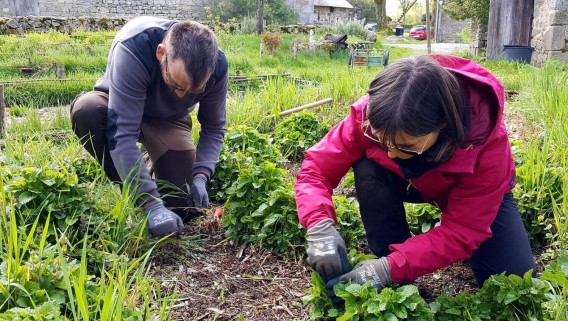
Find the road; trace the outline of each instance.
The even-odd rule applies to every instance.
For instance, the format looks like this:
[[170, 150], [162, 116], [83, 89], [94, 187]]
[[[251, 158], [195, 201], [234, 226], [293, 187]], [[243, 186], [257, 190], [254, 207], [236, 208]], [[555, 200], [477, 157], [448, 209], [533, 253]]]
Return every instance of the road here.
[[[445, 43], [431, 43], [431, 49], [432, 53], [444, 53], [448, 54], [467, 51], [469, 50], [469, 44]], [[409, 44], [389, 43], [385, 43], [386, 46], [395, 47], [411, 48], [417, 51], [423, 51], [425, 54], [427, 51], [427, 45], [425, 41], [424, 44]]]

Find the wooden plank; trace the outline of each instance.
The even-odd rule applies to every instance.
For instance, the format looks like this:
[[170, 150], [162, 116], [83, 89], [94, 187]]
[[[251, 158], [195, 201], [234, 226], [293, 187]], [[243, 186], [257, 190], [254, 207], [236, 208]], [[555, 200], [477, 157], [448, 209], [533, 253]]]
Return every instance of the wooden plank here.
[[531, 37], [532, 24], [534, 5], [534, 0], [526, 0], [522, 1], [514, 0], [491, 0], [490, 5], [489, 21], [488, 26], [488, 38], [486, 55], [488, 60], [499, 58], [502, 54], [504, 45], [514, 45], [529, 46]]

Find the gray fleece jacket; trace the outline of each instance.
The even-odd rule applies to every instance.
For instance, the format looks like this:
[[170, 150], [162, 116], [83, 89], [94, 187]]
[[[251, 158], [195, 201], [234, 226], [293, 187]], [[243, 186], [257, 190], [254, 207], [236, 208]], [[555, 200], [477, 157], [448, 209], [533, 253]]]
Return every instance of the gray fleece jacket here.
[[179, 99], [173, 90], [164, 82], [159, 62], [156, 57], [156, 47], [161, 43], [168, 31], [177, 21], [151, 17], [137, 17], [126, 24], [116, 35], [110, 49], [107, 66], [104, 76], [96, 83], [94, 89], [108, 93], [109, 99], [107, 129], [107, 138], [112, 160], [122, 180], [130, 184], [138, 197], [137, 203], [142, 204], [153, 197], [159, 197], [156, 184], [151, 178], [142, 160], [141, 152], [137, 146], [141, 122], [143, 118], [177, 119], [192, 111], [199, 102], [197, 118], [201, 126], [195, 161], [193, 167], [193, 175], [201, 173], [210, 178], [215, 169], [226, 129], [226, 99], [228, 87], [228, 63], [224, 55], [220, 50], [215, 71], [207, 83], [204, 92], [199, 94], [187, 94]]

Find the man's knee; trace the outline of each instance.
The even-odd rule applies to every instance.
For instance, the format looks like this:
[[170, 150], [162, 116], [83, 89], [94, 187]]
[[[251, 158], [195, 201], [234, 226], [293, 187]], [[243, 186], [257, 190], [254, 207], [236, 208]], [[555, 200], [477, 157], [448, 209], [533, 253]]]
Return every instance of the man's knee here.
[[86, 129], [91, 129], [100, 128], [100, 126], [106, 124], [107, 111], [108, 107], [108, 100], [104, 97], [94, 92], [88, 92], [77, 97], [71, 106], [70, 113], [72, 126], [76, 133], [78, 130], [82, 132]]

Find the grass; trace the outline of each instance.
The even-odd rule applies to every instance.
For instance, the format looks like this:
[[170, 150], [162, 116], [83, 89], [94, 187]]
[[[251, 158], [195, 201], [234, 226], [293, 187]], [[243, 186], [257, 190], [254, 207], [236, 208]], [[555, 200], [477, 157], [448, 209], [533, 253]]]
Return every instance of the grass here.
[[[23, 301], [39, 307], [43, 300], [33, 295], [18, 279], [26, 275], [26, 263], [36, 252], [46, 265], [58, 266], [65, 273], [58, 281], [62, 288], [65, 305], [61, 312], [76, 320], [110, 320], [139, 316], [143, 319], [158, 318], [166, 321], [175, 296], [163, 296], [158, 282], [149, 277], [148, 259], [153, 247], [145, 228], [144, 219], [132, 204], [127, 188], [120, 189], [109, 183], [101, 169], [95, 166], [86, 173], [76, 165], [92, 161], [72, 135], [55, 141], [47, 134], [58, 131], [69, 132], [70, 126], [67, 107], [59, 108], [49, 117], [43, 117], [37, 108], [67, 105], [81, 91], [89, 90], [105, 70], [110, 33], [75, 33], [73, 37], [53, 32], [41, 35], [32, 34], [22, 38], [7, 36], [0, 37], [0, 82], [9, 82], [29, 79], [20, 75], [17, 68], [31, 64], [45, 69], [31, 78], [43, 82], [15, 84], [5, 87], [6, 104], [12, 117], [0, 155], [0, 203], [0, 261], [5, 262], [11, 287], [0, 287], [0, 299], [19, 293]], [[313, 109], [326, 121], [333, 124], [347, 115], [349, 105], [365, 93], [369, 82], [382, 68], [347, 68], [347, 52], [301, 52], [294, 59], [290, 43], [299, 37], [307, 42], [307, 35], [283, 34], [281, 47], [273, 54], [259, 55], [260, 38], [252, 35], [232, 35], [219, 33], [219, 42], [230, 63], [230, 75], [288, 74], [292, 76], [252, 82], [243, 87], [231, 83], [227, 109], [228, 126], [245, 124], [267, 132], [273, 131], [281, 111], [329, 97], [333, 98], [333, 102]], [[534, 127], [524, 143], [523, 159], [532, 189], [557, 195], [549, 205], [553, 218], [553, 256], [568, 250], [568, 174], [566, 170], [568, 158], [568, 97], [566, 64], [551, 61], [541, 68], [498, 60], [481, 63], [501, 79], [506, 89], [520, 93], [508, 107], [520, 110]], [[85, 198], [94, 199], [105, 214], [104, 219], [91, 234], [73, 245], [65, 241], [67, 230], [59, 230], [54, 244], [47, 240], [47, 232], [53, 224], [55, 212], [49, 214], [43, 226], [36, 221], [18, 227], [14, 199], [4, 186], [13, 180], [12, 173], [22, 167], [59, 169], [67, 175], [88, 175], [91, 179], [83, 183], [87, 191]], [[545, 179], [547, 168], [561, 168], [560, 184], [552, 188]], [[390, 48], [390, 62], [415, 53], [410, 49]], [[65, 65], [68, 81], [55, 81], [55, 65]], [[16, 304], [11, 298], [0, 302], [0, 314]], [[185, 254], [199, 248], [191, 242], [181, 242]], [[567, 293], [559, 295], [559, 306], [566, 305]], [[198, 135], [199, 123], [195, 121], [194, 135]], [[560, 313], [557, 320], [565, 320]]]

